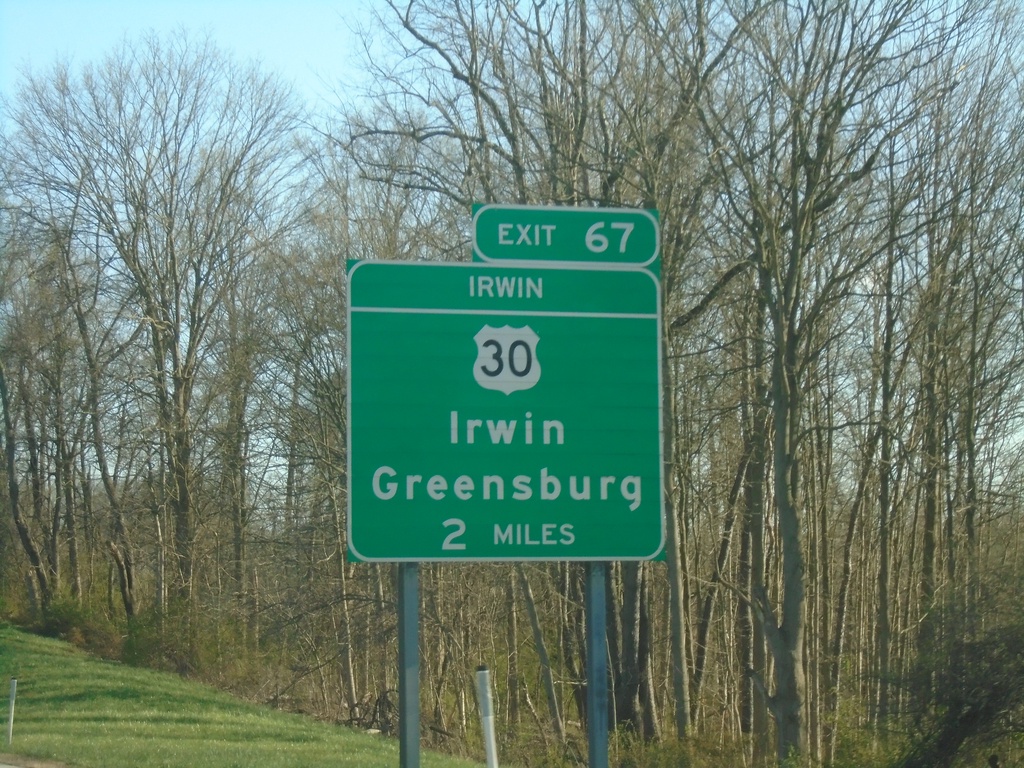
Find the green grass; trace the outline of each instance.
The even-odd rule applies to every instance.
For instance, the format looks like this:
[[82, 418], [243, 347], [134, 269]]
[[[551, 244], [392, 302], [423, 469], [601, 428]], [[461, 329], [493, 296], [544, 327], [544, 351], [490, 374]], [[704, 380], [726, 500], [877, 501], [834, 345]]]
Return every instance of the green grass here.
[[[382, 768], [400, 765], [397, 741], [253, 705], [204, 686], [171, 675], [99, 661], [65, 643], [24, 633], [0, 622], [0, 696], [3, 728], [0, 737], [0, 752], [60, 761], [76, 768], [202, 767], [207, 768], [315, 768], [319, 766], [350, 766], [354, 768]], [[421, 758], [425, 768], [469, 768], [480, 764], [423, 751]], [[13, 743], [6, 747], [8, 679], [18, 678]]]

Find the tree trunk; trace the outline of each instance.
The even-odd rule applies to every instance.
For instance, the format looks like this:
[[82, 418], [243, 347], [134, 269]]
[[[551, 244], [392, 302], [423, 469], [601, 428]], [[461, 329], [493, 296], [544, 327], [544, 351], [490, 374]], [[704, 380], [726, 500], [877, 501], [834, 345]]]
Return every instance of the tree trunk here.
[[[671, 679], [674, 703], [674, 721], [677, 738], [683, 738], [687, 735], [690, 724], [691, 696], [687, 659], [688, 655], [686, 622], [687, 610], [684, 585], [685, 569], [685, 530], [680, 520], [670, 479], [673, 475], [671, 468], [674, 463], [675, 439], [675, 400], [669, 361], [667, 338], [663, 337], [662, 344], [664, 449], [666, 464], [664, 468], [665, 486], [663, 490], [669, 587], [669, 620]], [[694, 689], [699, 692], [699, 681], [695, 681]]]
[[564, 743], [566, 735], [562, 718], [560, 712], [549, 655], [542, 631], [534, 597], [525, 570], [521, 564], [515, 564], [530, 621], [535, 645], [539, 658], [543, 683], [546, 696], [551, 724], [560, 742]]
[[[781, 607], [778, 624], [773, 619], [766, 628], [775, 666], [775, 691], [771, 701], [777, 729], [777, 755], [780, 762], [795, 754], [803, 754], [806, 736], [803, 710], [805, 690], [804, 649], [805, 571], [800, 513], [798, 441], [801, 397], [797, 369], [798, 344], [794, 327], [797, 278], [787, 282], [781, 304], [776, 304], [772, 314], [774, 337], [772, 391], [774, 438], [774, 485], [782, 563]], [[762, 604], [767, 607], [768, 593], [762, 589]], [[789, 271], [799, 271], [799, 264], [789, 264]]]
[[3, 411], [6, 469], [8, 485], [8, 495], [12, 517], [23, 549], [29, 561], [40, 608], [45, 611], [49, 606], [52, 599], [51, 585], [42, 556], [32, 536], [27, 522], [21, 514], [20, 499], [20, 492], [16, 467], [16, 437], [10, 407], [10, 402], [3, 359], [0, 359], [0, 405]]
[[506, 641], [507, 665], [507, 692], [508, 700], [506, 710], [506, 725], [507, 733], [514, 737], [518, 730], [520, 719], [520, 680], [518, 646], [518, 615], [515, 597], [515, 580], [511, 577], [506, 586], [505, 602], [506, 606]]
[[620, 610], [622, 630], [620, 652], [617, 663], [613, 662], [613, 677], [617, 679], [615, 691], [616, 723], [630, 726], [637, 735], [643, 732], [642, 709], [640, 694], [642, 670], [640, 656], [642, 652], [641, 643], [641, 594], [644, 575], [641, 562], [622, 562], [619, 566], [622, 577], [622, 604]]
[[881, 354], [882, 360], [880, 389], [879, 442], [879, 544], [877, 583], [877, 601], [875, 639], [875, 650], [877, 661], [877, 695], [874, 708], [874, 724], [880, 728], [890, 713], [890, 663], [891, 641], [890, 594], [890, 547], [892, 536], [892, 474], [893, 468], [891, 422], [895, 383], [893, 370], [896, 315], [894, 304], [893, 287], [896, 258], [890, 247], [886, 268], [885, 300]]
[[765, 361], [764, 337], [766, 305], [763, 292], [757, 292], [752, 303], [753, 319], [750, 335], [752, 341], [746, 366], [749, 373], [744, 384], [743, 417], [745, 450], [749, 455], [744, 492], [744, 543], [746, 555], [741, 561], [741, 569], [746, 568], [746, 575], [741, 577], [741, 585], [755, 601], [741, 601], [740, 618], [743, 658], [748, 665], [743, 671], [741, 710], [749, 719], [747, 732], [752, 733], [752, 764], [756, 766], [764, 763], [769, 753], [769, 738], [768, 698], [764, 683], [768, 678], [768, 662], [764, 620], [755, 620], [752, 610], [759, 590], [766, 585], [765, 540], [765, 486], [769, 449], [769, 429], [768, 388], [763, 376]]
[[[694, 722], [698, 721], [699, 697], [704, 675], [709, 643], [709, 637], [721, 581], [723, 577], [731, 547], [736, 516], [735, 508], [740, 490], [743, 486], [749, 457], [748, 451], [744, 450], [734, 480], [733, 485], [726, 503], [727, 511], [723, 525], [715, 567], [708, 584], [698, 625], [696, 643], [692, 692], [694, 701], [692, 712]], [[744, 559], [746, 570], [743, 578], [749, 578], [749, 561]], [[745, 558], [749, 556], [749, 548], [743, 554]]]

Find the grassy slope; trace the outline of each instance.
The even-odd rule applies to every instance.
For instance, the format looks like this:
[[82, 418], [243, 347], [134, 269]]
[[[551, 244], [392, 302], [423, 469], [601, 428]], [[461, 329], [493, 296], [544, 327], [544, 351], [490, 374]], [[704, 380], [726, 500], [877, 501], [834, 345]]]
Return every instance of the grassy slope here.
[[[135, 768], [147, 766], [222, 768], [260, 766], [264, 768], [315, 768], [319, 766], [350, 766], [354, 768], [383, 768], [399, 765], [398, 742], [252, 705], [206, 687], [166, 674], [98, 661], [64, 643], [30, 635], [0, 623], [0, 696], [3, 728], [0, 737], [0, 751], [61, 761], [77, 768]], [[13, 744], [6, 747], [8, 679], [18, 678]], [[428, 768], [468, 768], [477, 764], [424, 752], [421, 763]]]

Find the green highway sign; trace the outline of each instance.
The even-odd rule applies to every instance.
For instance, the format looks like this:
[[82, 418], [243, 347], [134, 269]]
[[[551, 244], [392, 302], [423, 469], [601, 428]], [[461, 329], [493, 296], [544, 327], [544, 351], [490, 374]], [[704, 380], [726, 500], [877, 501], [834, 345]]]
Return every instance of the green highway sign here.
[[654, 264], [660, 254], [660, 229], [656, 213], [645, 209], [494, 205], [489, 204], [475, 207], [473, 217], [475, 258], [487, 262], [506, 262], [541, 261], [626, 266], [648, 266]]
[[659, 287], [648, 270], [406, 262], [357, 262], [348, 274], [348, 538], [351, 557], [366, 561], [633, 560], [658, 556], [664, 538]]

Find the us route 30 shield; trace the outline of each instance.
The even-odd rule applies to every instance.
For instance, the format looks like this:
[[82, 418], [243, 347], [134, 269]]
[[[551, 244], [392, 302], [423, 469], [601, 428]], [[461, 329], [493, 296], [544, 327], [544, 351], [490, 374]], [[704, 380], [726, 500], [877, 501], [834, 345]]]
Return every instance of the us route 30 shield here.
[[515, 327], [507, 325], [496, 328], [486, 324], [474, 337], [478, 352], [473, 369], [474, 378], [481, 387], [502, 392], [507, 395], [514, 392], [533, 388], [540, 381], [541, 367], [537, 352], [539, 337], [529, 326]]

